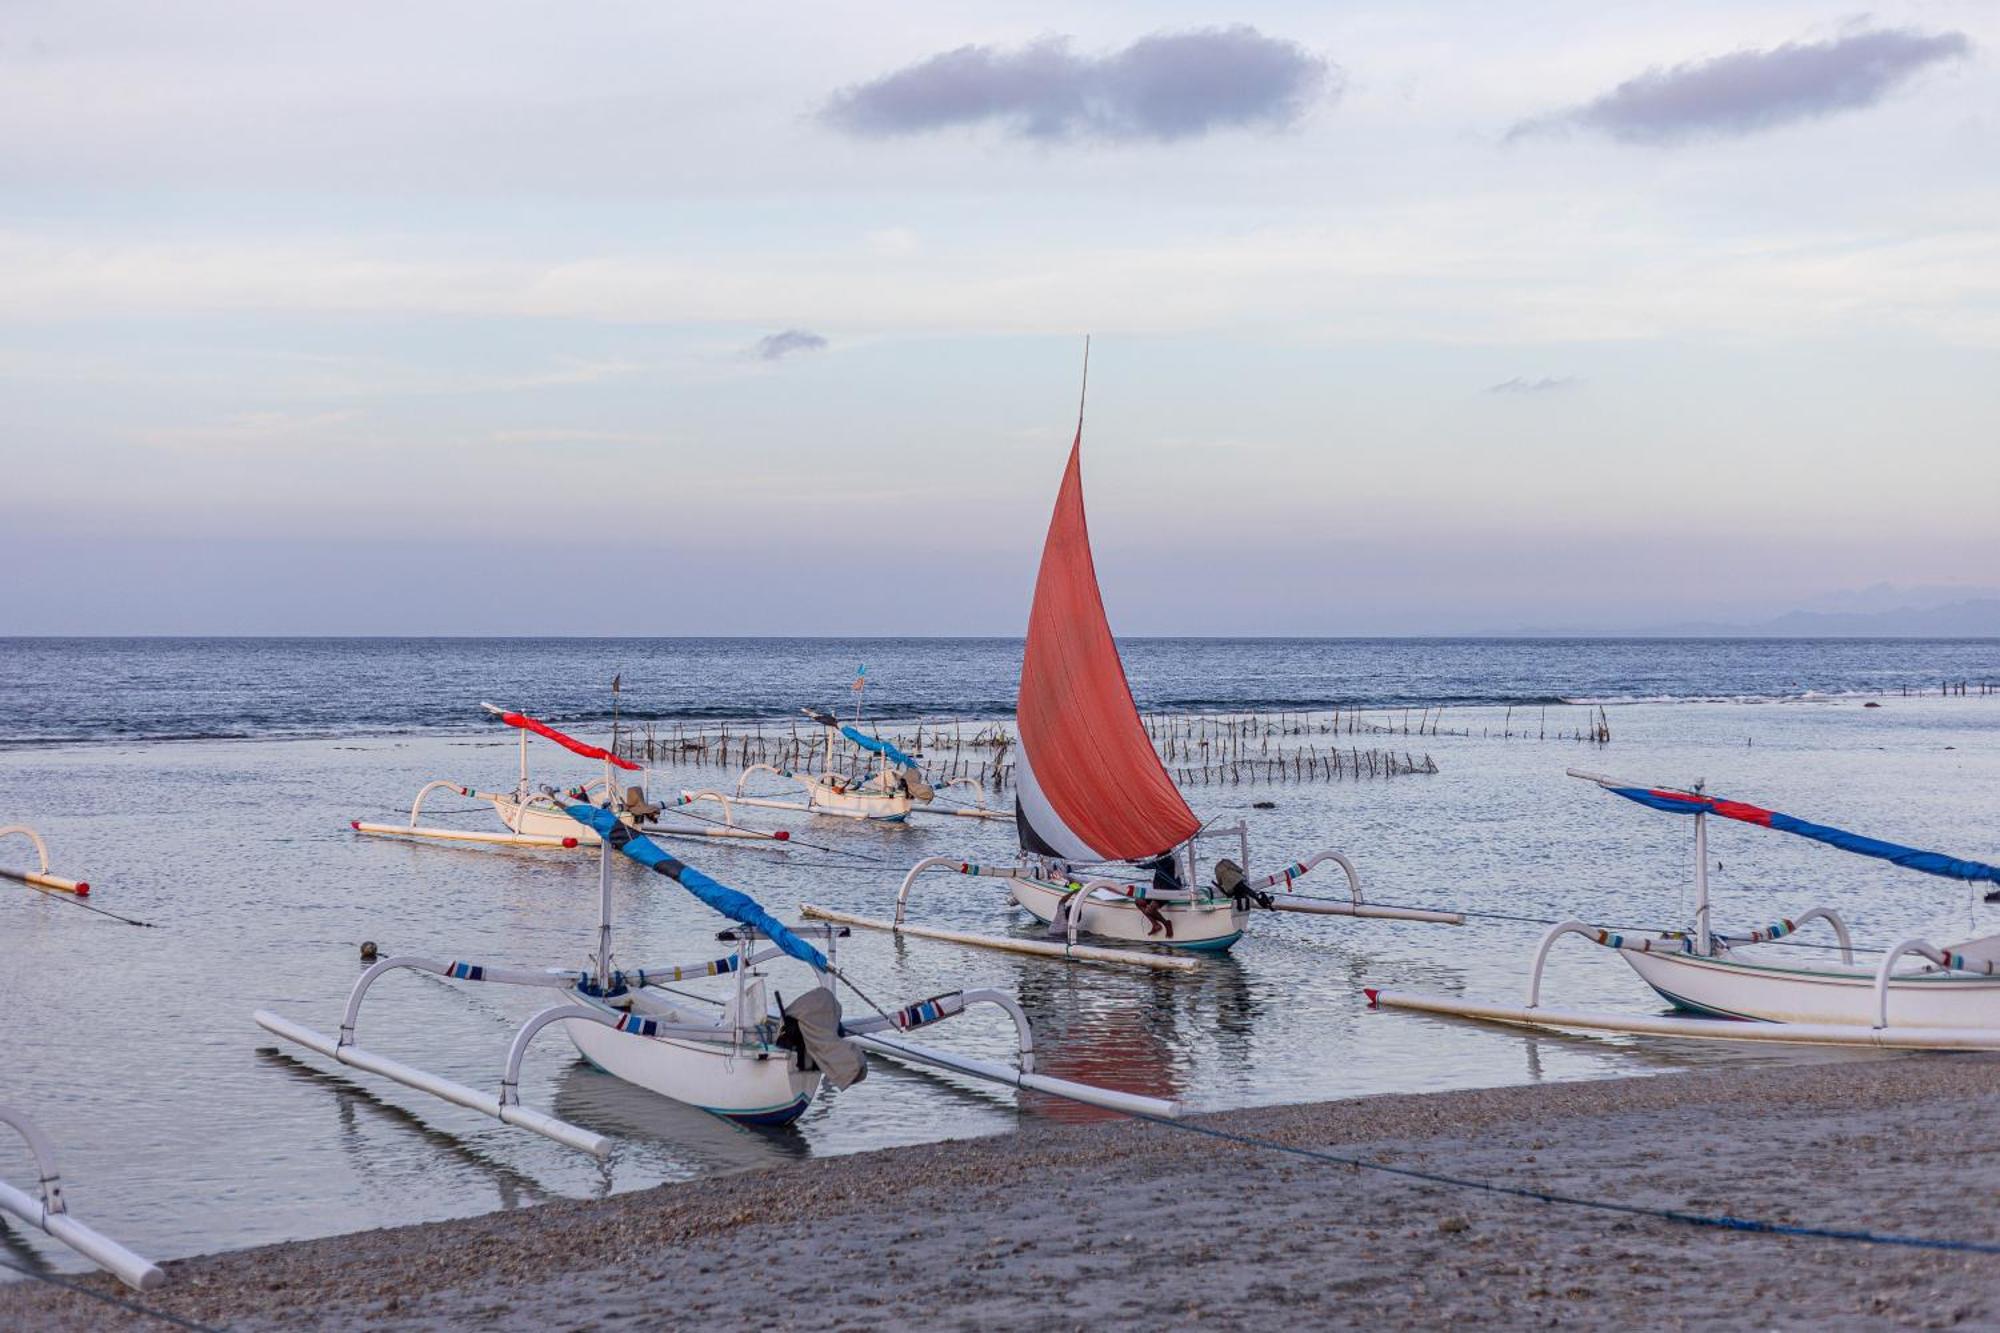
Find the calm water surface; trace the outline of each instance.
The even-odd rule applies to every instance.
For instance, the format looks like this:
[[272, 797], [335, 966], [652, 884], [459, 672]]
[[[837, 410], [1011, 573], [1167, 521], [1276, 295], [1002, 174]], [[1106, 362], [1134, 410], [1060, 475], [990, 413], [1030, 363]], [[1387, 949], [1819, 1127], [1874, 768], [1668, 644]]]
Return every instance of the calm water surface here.
[[[595, 1195], [797, 1157], [996, 1132], [1079, 1110], [884, 1066], [783, 1133], [744, 1132], [597, 1074], [552, 1033], [529, 1056], [522, 1098], [622, 1139], [610, 1165], [313, 1057], [281, 1055], [248, 1016], [262, 1005], [331, 1031], [358, 968], [357, 945], [500, 962], [582, 965], [595, 912], [592, 856], [424, 846], [353, 836], [348, 819], [393, 819], [424, 780], [510, 784], [514, 746], [455, 717], [480, 696], [537, 706], [533, 646], [247, 646], [227, 652], [166, 645], [158, 662], [123, 640], [95, 645], [0, 644], [0, 717], [13, 737], [64, 736], [0, 751], [0, 819], [29, 818], [51, 839], [59, 869], [90, 878], [100, 905], [159, 923], [135, 930], [7, 886], [0, 890], [0, 1096], [35, 1113], [58, 1140], [77, 1214], [158, 1258]], [[2000, 698], [1902, 697], [1900, 687], [1939, 675], [2000, 678], [2000, 644], [1896, 645], [1871, 666], [1866, 646], [1700, 647], [1225, 645], [1157, 643], [1133, 652], [1135, 683], [1150, 705], [1206, 687], [1214, 697], [1328, 703], [1370, 662], [1372, 699], [1396, 701], [1455, 680], [1452, 697], [1700, 696], [1612, 708], [1613, 744], [1425, 737], [1438, 776], [1299, 787], [1194, 787], [1200, 814], [1250, 820], [1257, 866], [1343, 846], [1379, 900], [1662, 927], [1684, 921], [1690, 828], [1563, 777], [1576, 764], [1652, 781], [1706, 779], [1720, 793], [1966, 856], [2000, 860]], [[1233, 954], [1190, 976], [1135, 974], [857, 935], [845, 960], [877, 997], [908, 1000], [972, 984], [1015, 990], [1034, 1016], [1049, 1071], [1182, 1098], [1200, 1110], [1373, 1093], [1604, 1076], [1813, 1056], [1639, 1039], [1536, 1036], [1364, 1009], [1363, 982], [1506, 999], [1519, 994], [1537, 925], [1493, 920], [1462, 928], [1264, 915]], [[860, 656], [883, 697], [926, 690], [923, 710], [969, 713], [1006, 699], [1004, 684], [951, 691], [950, 672], [1003, 673], [1014, 644], [784, 645], [717, 656], [707, 679], [653, 683], [647, 653], [724, 654], [721, 647], [557, 646], [547, 678], [594, 681], [622, 667], [636, 697], [708, 699], [733, 715], [770, 714], [840, 693]], [[1919, 931], [1953, 939], [2000, 928], [2000, 916], [1957, 886], [1733, 825], [1715, 830], [1717, 920], [1741, 927], [1830, 901], [1871, 941]], [[882, 829], [761, 812], [765, 823], [851, 854], [695, 842], [681, 854], [786, 915], [806, 900], [886, 915], [903, 869], [925, 854], [1006, 860], [1011, 829], [956, 820]], [[480, 1087], [496, 1084], [511, 1029], [538, 1001], [507, 990], [396, 976], [377, 987], [361, 1017], [365, 1043]], [[626, 962], [710, 957], [717, 920], [659, 878], [620, 864], [615, 891]], [[1617, 959], [1579, 946], [1557, 952], [1547, 988], [1566, 1003], [1649, 1008], [1648, 995]], [[993, 883], [940, 877], [919, 884], [914, 914], [937, 924], [992, 932], [1016, 927]], [[297, 717], [288, 699], [382, 695], [370, 722], [324, 706], [318, 739], [276, 739]], [[990, 1018], [932, 1028], [938, 1043], [997, 1056], [1009, 1033]], [[0, 1251], [66, 1271], [78, 1265], [40, 1237], [0, 1226]], [[337, 661], [311, 690], [283, 682], [285, 663], [328, 653]], [[559, 781], [593, 776], [588, 763], [539, 746], [540, 773]], [[236, 729], [255, 738], [143, 742], [117, 739], [118, 726], [146, 735]], [[713, 784], [716, 772], [659, 770], [654, 789]], [[0, 1141], [0, 1176], [31, 1180], [24, 1152]], [[1497, 725], [1505, 706], [1454, 709], [1459, 725]], [[374, 653], [380, 673], [362, 688], [341, 675]], [[75, 688], [64, 702], [45, 696], [61, 659]], [[592, 691], [576, 684], [566, 707], [587, 715]], [[1886, 706], [1861, 707], [1872, 682]]]

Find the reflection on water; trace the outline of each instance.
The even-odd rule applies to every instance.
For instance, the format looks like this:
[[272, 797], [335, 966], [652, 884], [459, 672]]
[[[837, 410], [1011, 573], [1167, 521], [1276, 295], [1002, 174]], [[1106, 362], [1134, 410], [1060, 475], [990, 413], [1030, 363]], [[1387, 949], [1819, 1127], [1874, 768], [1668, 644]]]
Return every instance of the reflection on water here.
[[742, 1171], [801, 1159], [811, 1154], [811, 1143], [795, 1126], [767, 1127], [743, 1126], [645, 1091], [576, 1059], [556, 1077], [554, 1111], [560, 1118], [611, 1135], [628, 1145], [627, 1152], [644, 1153], [663, 1180]]
[[[582, 966], [592, 943], [597, 876], [594, 856], [356, 838], [346, 821], [399, 807], [426, 780], [509, 781], [507, 748], [469, 748], [444, 737], [324, 742], [232, 742], [0, 752], [0, 813], [29, 815], [110, 908], [162, 923], [136, 930], [0, 886], [0, 1034], [11, 1102], [58, 1128], [66, 1183], [84, 1216], [139, 1250], [159, 1257], [578, 1198], [800, 1158], [1003, 1131], [1025, 1122], [1103, 1114], [875, 1059], [866, 1081], [820, 1101], [787, 1132], [749, 1131], [660, 1100], [589, 1068], [556, 1033], [535, 1045], [523, 1068], [521, 1099], [620, 1140], [609, 1165], [369, 1076], [275, 1053], [247, 1016], [258, 1006], [331, 1030], [357, 973], [356, 946], [520, 965]], [[1516, 1000], [1540, 926], [1489, 919], [1465, 928], [1261, 914], [1235, 952], [1187, 974], [1087, 967], [858, 931], [840, 947], [843, 966], [883, 1005], [981, 986], [1016, 993], [1035, 1022], [1041, 1070], [1218, 1109], [1307, 1099], [1863, 1056], [1626, 1037], [1540, 1034], [1364, 1007], [1363, 984]], [[1257, 865], [1344, 846], [1376, 899], [1655, 928], [1681, 923], [1688, 851], [1685, 824], [1627, 806], [1561, 776], [1584, 757], [1574, 745], [1437, 737], [1437, 777], [1299, 787], [1195, 787], [1189, 797], [1201, 814], [1250, 820]], [[1646, 780], [1706, 777], [1722, 793], [1973, 857], [1999, 858], [1989, 813], [2000, 806], [2000, 706], [1894, 698], [1880, 711], [1830, 705], [1631, 706], [1615, 715], [1616, 755], [1589, 758]], [[762, 827], [795, 827], [801, 845], [675, 843], [676, 852], [790, 917], [804, 901], [886, 917], [904, 869], [927, 854], [999, 863], [1012, 851], [1009, 826], [951, 819], [886, 828], [760, 813]], [[1959, 937], [2000, 915], [1955, 888], [1755, 829], [1715, 832], [1717, 924], [1760, 923], [1827, 900], [1869, 941], [1925, 932]], [[547, 997], [399, 973], [372, 990], [360, 1024], [366, 1046], [475, 1087], [497, 1088], [509, 1036]], [[621, 863], [613, 883], [623, 959], [713, 957], [716, 919], [671, 883]], [[1616, 957], [1573, 941], [1551, 953], [1544, 995], [1565, 1006], [1652, 1011], [1658, 1001]], [[987, 934], [1031, 930], [997, 881], [941, 875], [919, 883], [914, 919]], [[1010, 1018], [983, 1006], [925, 1030], [923, 1041], [987, 1059], [1011, 1060], [1017, 1038]], [[105, 987], [50, 984], [82, 970], [144, 1000], [144, 1021], [104, 1021]], [[0, 1228], [0, 1245], [71, 1272], [77, 1261], [42, 1238]], [[713, 785], [713, 771], [647, 774], [649, 790]], [[593, 776], [586, 761], [544, 760], [552, 782]], [[23, 1163], [0, 1143], [0, 1173], [19, 1182]], [[789, 995], [801, 974], [782, 966], [771, 977]]]
[[411, 1111], [382, 1099], [367, 1087], [353, 1081], [343, 1072], [332, 1072], [284, 1050], [266, 1047], [256, 1050], [257, 1059], [283, 1075], [326, 1090], [330, 1105], [336, 1110], [337, 1140], [352, 1157], [357, 1175], [366, 1180], [371, 1176], [371, 1158], [376, 1152], [375, 1137], [365, 1130], [382, 1124], [410, 1134], [426, 1146], [476, 1170], [493, 1184], [502, 1209], [513, 1209], [551, 1197], [532, 1179], [455, 1135], [436, 1128]]

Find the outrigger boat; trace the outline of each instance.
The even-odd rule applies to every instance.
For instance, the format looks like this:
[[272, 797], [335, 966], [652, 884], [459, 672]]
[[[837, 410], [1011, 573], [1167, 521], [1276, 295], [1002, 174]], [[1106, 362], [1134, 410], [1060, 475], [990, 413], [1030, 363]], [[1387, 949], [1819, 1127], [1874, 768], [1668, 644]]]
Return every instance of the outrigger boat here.
[[[946, 857], [927, 857], [911, 870], [900, 888], [893, 922], [807, 908], [809, 916], [915, 934], [904, 922], [909, 893], [916, 878], [929, 870], [1005, 879], [1011, 899], [1045, 924], [1073, 959], [1078, 938], [1163, 945], [1176, 951], [1225, 951], [1238, 942], [1254, 909], [1462, 924], [1457, 913], [1365, 903], [1353, 862], [1339, 850], [1326, 850], [1254, 880], [1243, 869], [1249, 858], [1247, 824], [1216, 828], [1198, 821], [1166, 770], [1137, 711], [1103, 605], [1090, 546], [1080, 473], [1081, 404], [1078, 425], [1046, 538], [1030, 614], [1018, 691], [1015, 819], [1022, 858], [1014, 865], [992, 866]], [[1291, 892], [1296, 880], [1328, 860], [1343, 866], [1350, 886], [1347, 899], [1306, 898]], [[1218, 837], [1234, 839], [1242, 862], [1218, 858], [1204, 884], [1198, 840]], [[1015, 949], [1022, 942], [958, 935], [957, 942]]]
[[[607, 750], [576, 738], [524, 713], [482, 702], [481, 707], [519, 731], [519, 778], [512, 792], [492, 792], [449, 781], [433, 781], [418, 789], [406, 825], [350, 820], [350, 827], [358, 833], [436, 841], [570, 849], [595, 846], [598, 835], [567, 817], [560, 802], [532, 785], [529, 774], [528, 737], [536, 734], [573, 753], [604, 763], [603, 776], [572, 789], [570, 794], [613, 811], [621, 823], [633, 829], [658, 828], [661, 815], [694, 803], [695, 796], [661, 805], [648, 800], [643, 786], [630, 786], [618, 793], [613, 772], [642, 772], [642, 766]], [[420, 823], [425, 799], [439, 790], [491, 804], [506, 832], [425, 826]], [[787, 841], [789, 832], [751, 830], [735, 824], [732, 802], [713, 793], [703, 793], [722, 806], [722, 822], [657, 830], [680, 836]]]
[[35, 830], [25, 825], [0, 826], [0, 838], [18, 836], [26, 839], [34, 848], [38, 863], [38, 870], [29, 871], [0, 866], [0, 877], [41, 890], [65, 893], [81, 898], [90, 895], [90, 885], [86, 882], [55, 875], [50, 872], [50, 859], [46, 843]]
[[[1570, 769], [1570, 775], [1657, 811], [1693, 816], [1694, 910], [1692, 929], [1649, 934], [1610, 930], [1573, 920], [1556, 924], [1541, 939], [1531, 966], [1525, 1006], [1514, 1007], [1371, 989], [1366, 992], [1372, 1005], [1534, 1026], [1739, 1040], [1932, 1049], [2000, 1049], [2000, 934], [1941, 947], [1917, 936], [1897, 942], [1872, 963], [1859, 963], [1848, 927], [1837, 911], [1824, 905], [1734, 936], [1711, 929], [1707, 869], [1708, 818], [1716, 817], [1782, 831], [1928, 874], [1966, 881], [2000, 882], [2000, 867], [1891, 843], [1709, 794], [1698, 784], [1690, 789], [1650, 786]], [[1543, 969], [1552, 946], [1572, 934], [1616, 952], [1677, 1014], [1652, 1016], [1544, 1009], [1540, 997]], [[1765, 949], [1817, 920], [1834, 935], [1840, 962], [1802, 960], [1791, 950]]]
[[166, 1279], [159, 1267], [76, 1219], [69, 1213], [53, 1145], [33, 1121], [17, 1110], [0, 1105], [0, 1123], [14, 1130], [24, 1139], [36, 1163], [39, 1177], [35, 1195], [0, 1180], [0, 1210], [47, 1234], [138, 1291], [157, 1289]]
[[[1005, 821], [1010, 815], [986, 808], [984, 792], [976, 782], [962, 776], [941, 784], [944, 788], [963, 787], [971, 793], [973, 806], [933, 806], [939, 791], [923, 774], [920, 762], [885, 739], [840, 722], [833, 714], [802, 708], [803, 713], [826, 730], [826, 765], [820, 773], [803, 773], [763, 763], [751, 765], [739, 775], [732, 798], [712, 791], [683, 791], [680, 805], [712, 800], [727, 810], [731, 804], [886, 823], [904, 823], [913, 813]], [[878, 770], [869, 776], [836, 771], [834, 761], [839, 737], [880, 759]], [[788, 800], [744, 794], [747, 783], [760, 772], [797, 784], [804, 800]]]
[[[586, 1060], [627, 1082], [740, 1123], [781, 1126], [802, 1115], [826, 1081], [842, 1088], [864, 1077], [869, 1050], [909, 1063], [1115, 1109], [1164, 1116], [1178, 1115], [1178, 1104], [1039, 1075], [1030, 1020], [1014, 998], [987, 988], [952, 992], [874, 1016], [845, 1019], [832, 987], [845, 978], [834, 962], [838, 927], [787, 928], [749, 897], [686, 865], [604, 807], [562, 801], [548, 788], [543, 793], [595, 841], [600, 851], [597, 949], [583, 970], [517, 968], [407, 956], [385, 958], [365, 969], [349, 996], [337, 1038], [262, 1009], [253, 1016], [264, 1030], [348, 1066], [363, 1069], [602, 1158], [612, 1150], [609, 1138], [519, 1103], [520, 1066], [537, 1033], [558, 1025]], [[474, 1089], [367, 1050], [356, 1042], [360, 1005], [377, 979], [401, 969], [455, 980], [547, 989], [559, 998], [517, 1030], [496, 1094]], [[612, 947], [611, 865], [614, 851], [676, 882], [737, 925], [716, 937], [735, 947], [722, 957], [660, 966], [621, 967]], [[996, 1007], [1012, 1017], [1018, 1036], [1018, 1064], [1012, 1067], [910, 1042], [903, 1035], [979, 1005]], [[790, 1004], [772, 1004], [764, 965], [787, 957], [806, 965], [813, 978]], [[733, 991], [722, 999], [686, 993], [679, 984], [706, 977], [732, 978]]]

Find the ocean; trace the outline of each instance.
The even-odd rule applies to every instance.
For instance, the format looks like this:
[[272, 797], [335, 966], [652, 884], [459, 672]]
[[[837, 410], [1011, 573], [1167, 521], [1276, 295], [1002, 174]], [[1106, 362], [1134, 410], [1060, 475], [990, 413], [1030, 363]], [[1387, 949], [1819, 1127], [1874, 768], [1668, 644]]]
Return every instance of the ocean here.
[[[1011, 713], [1020, 658], [1018, 638], [954, 639], [0, 638], [0, 745], [15, 747], [81, 742], [331, 737], [478, 730], [481, 699], [522, 707], [559, 724], [587, 726], [609, 722], [612, 676], [622, 677], [621, 709], [627, 718], [707, 720], [792, 718], [801, 706], [846, 702], [856, 669], [866, 668], [873, 711], [897, 717], [1001, 718]], [[1934, 690], [1945, 680], [2000, 681], [2000, 653], [1993, 640], [1275, 639], [1150, 639], [1120, 642], [1136, 701], [1147, 710], [1246, 710], [1709, 701], [1768, 702]]]
[[[0, 1099], [35, 1114], [58, 1142], [72, 1209], [142, 1252], [161, 1257], [597, 1195], [798, 1157], [997, 1132], [1079, 1110], [883, 1066], [780, 1132], [746, 1132], [627, 1087], [588, 1066], [552, 1031], [528, 1055], [521, 1098], [621, 1139], [609, 1165], [273, 1042], [248, 1017], [260, 1006], [333, 1030], [366, 939], [388, 951], [531, 965], [581, 965], [596, 912], [593, 856], [359, 838], [350, 820], [396, 821], [428, 780], [511, 787], [515, 739], [477, 707], [487, 699], [602, 739], [618, 674], [620, 725], [790, 719], [801, 706], [851, 705], [859, 667], [871, 718], [1004, 720], [1020, 652], [1018, 640], [0, 639], [0, 823], [29, 822], [49, 839], [56, 871], [91, 880], [93, 905], [153, 923], [139, 929], [0, 882]], [[975, 984], [1013, 991], [1035, 1019], [1046, 1071], [1184, 1099], [1201, 1110], [1367, 1094], [1859, 1056], [1694, 1046], [1662, 1039], [1534, 1035], [1365, 1008], [1364, 983], [1514, 999], [1543, 921], [1570, 917], [1640, 929], [1685, 924], [1690, 871], [1687, 827], [1563, 776], [1573, 766], [1654, 782], [1706, 781], [1721, 794], [1961, 856], [2000, 861], [2000, 693], [2000, 641], [1207, 640], [1124, 643], [1135, 696], [1147, 711], [1357, 712], [1395, 726], [1405, 709], [1444, 709], [1438, 734], [1342, 737], [1430, 755], [1436, 774], [1283, 784], [1217, 778], [1187, 790], [1201, 816], [1249, 823], [1254, 871], [1339, 846], [1354, 859], [1374, 900], [1489, 912], [1464, 928], [1267, 914], [1233, 952], [1190, 975], [1128, 973], [857, 933], [842, 955], [875, 995], [904, 1002]], [[1717, 922], [1741, 928], [1830, 902], [1871, 942], [1922, 932], [1945, 943], [2000, 929], [2000, 912], [1963, 888], [1761, 830], [1728, 826], [1712, 835]], [[796, 833], [791, 847], [676, 841], [676, 853], [790, 918], [804, 901], [886, 916], [906, 868], [931, 854], [1005, 863], [1012, 828], [949, 818], [885, 828], [759, 810], [743, 820]], [[501, 989], [395, 976], [362, 1010], [364, 1044], [477, 1086], [496, 1087], [511, 1030], [538, 1002]], [[717, 919], [670, 884], [621, 864], [615, 885], [623, 959], [709, 957]], [[1618, 959], [1576, 944], [1553, 955], [1546, 992], [1578, 1007], [1658, 1007]], [[1021, 928], [991, 882], [940, 875], [913, 890], [912, 919], [987, 933]], [[987, 1017], [933, 1028], [938, 1043], [998, 1057], [1009, 1033]], [[68, 1252], [0, 1223], [0, 1248], [11, 1261], [74, 1271]], [[643, 779], [654, 793], [733, 782], [729, 771], [663, 764]], [[558, 783], [593, 777], [591, 763], [537, 742], [536, 773]], [[497, 828], [489, 812], [434, 796], [436, 822]], [[1555, 740], [1603, 706], [1610, 743]], [[0, 1178], [32, 1182], [25, 1151], [0, 1139]]]

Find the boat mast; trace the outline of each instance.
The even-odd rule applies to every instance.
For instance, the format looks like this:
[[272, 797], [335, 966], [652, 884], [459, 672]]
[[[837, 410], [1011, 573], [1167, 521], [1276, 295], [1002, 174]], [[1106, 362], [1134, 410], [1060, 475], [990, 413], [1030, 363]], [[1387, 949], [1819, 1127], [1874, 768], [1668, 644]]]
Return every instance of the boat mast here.
[[601, 993], [609, 990], [611, 973], [610, 965], [612, 924], [612, 869], [613, 849], [610, 835], [600, 836], [599, 913], [598, 948], [596, 959], [596, 980]]
[[[1710, 957], [1711, 947], [1709, 905], [1709, 890], [1706, 865], [1707, 859], [1706, 813], [1698, 811], [1694, 816], [1695, 834], [1695, 906], [1694, 911], [1697, 955], [1703, 957]], [[1693, 790], [1698, 793], [1703, 792], [1705, 781], [1697, 781]]]

